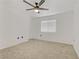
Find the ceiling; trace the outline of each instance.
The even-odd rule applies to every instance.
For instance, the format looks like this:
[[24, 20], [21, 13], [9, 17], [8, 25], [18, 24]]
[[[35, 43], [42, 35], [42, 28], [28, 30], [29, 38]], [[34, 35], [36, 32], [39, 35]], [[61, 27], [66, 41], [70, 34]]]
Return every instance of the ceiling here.
[[[36, 16], [43, 16], [50, 15], [58, 13], [65, 12], [72, 10], [73, 10], [74, 5], [76, 0], [46, 0], [46, 2], [40, 7], [44, 7], [50, 9], [47, 11], [41, 11], [41, 13], [39, 14], [37, 14], [32, 11], [28, 12], [30, 13]], [[34, 4], [35, 1], [40, 2], [40, 0], [26, 0], [28, 1], [33, 4]], [[31, 8], [29, 5], [28, 8]], [[26, 5], [27, 5], [27, 4], [26, 3]], [[31, 13], [31, 12], [32, 12], [33, 13]]]
[[[5, 0], [7, 1], [3, 0], [1, 0], [1, 4], [2, 2], [3, 1], [4, 1], [4, 4], [5, 9], [7, 9], [8, 11], [8, 9], [16, 13], [21, 15], [23, 13], [27, 13], [31, 15], [32, 16], [38, 16], [38, 17], [42, 16], [53, 15], [59, 13], [68, 11], [73, 10], [74, 5], [76, 0], [46, 0], [46, 2], [40, 7], [44, 7], [50, 9], [47, 11], [40, 11], [40, 14], [38, 14], [33, 11], [27, 11], [24, 9], [33, 8], [27, 4], [22, 1], [24, 0]], [[35, 1], [38, 2], [40, 2], [40, 0], [27, 0], [29, 2], [33, 4], [34, 4]]]

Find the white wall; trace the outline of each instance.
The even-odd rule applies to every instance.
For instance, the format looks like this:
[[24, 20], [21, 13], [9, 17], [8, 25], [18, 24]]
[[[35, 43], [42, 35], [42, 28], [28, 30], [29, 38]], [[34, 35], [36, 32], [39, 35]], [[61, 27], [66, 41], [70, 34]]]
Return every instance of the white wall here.
[[77, 0], [77, 2], [74, 9], [74, 38], [75, 40], [74, 47], [79, 57], [79, 0]]
[[[29, 33], [30, 21], [31, 19], [27, 12], [25, 10], [25, 3], [24, 5], [23, 1], [19, 0], [0, 0], [0, 49], [12, 46], [12, 45], [16, 45], [17, 44], [28, 40], [29, 38]], [[19, 39], [18, 41], [17, 37], [20, 36], [18, 37], [23, 36], [25, 37], [23, 39]]]
[[[32, 26], [31, 31], [31, 38], [33, 38], [45, 40], [52, 41], [65, 43], [72, 44], [74, 40], [73, 39], [73, 11], [70, 11], [66, 12], [54, 15], [42, 17], [37, 18], [39, 17], [32, 19], [32, 25], [31, 28]], [[56, 31], [58, 32], [55, 33], [42, 33], [40, 32], [41, 28], [40, 30], [41, 26], [40, 24], [42, 20], [54, 20], [52, 19], [56, 19], [57, 23], [56, 22], [57, 26], [55, 27], [57, 27]], [[40, 34], [42, 34], [42, 37], [40, 37]], [[32, 30], [32, 28], [33, 28], [33, 29]]]

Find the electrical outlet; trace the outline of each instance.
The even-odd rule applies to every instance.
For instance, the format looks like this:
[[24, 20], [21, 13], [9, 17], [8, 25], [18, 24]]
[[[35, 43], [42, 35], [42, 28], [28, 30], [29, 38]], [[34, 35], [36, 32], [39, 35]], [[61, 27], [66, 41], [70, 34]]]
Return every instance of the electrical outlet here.
[[42, 34], [40, 34], [40, 37], [42, 37]]

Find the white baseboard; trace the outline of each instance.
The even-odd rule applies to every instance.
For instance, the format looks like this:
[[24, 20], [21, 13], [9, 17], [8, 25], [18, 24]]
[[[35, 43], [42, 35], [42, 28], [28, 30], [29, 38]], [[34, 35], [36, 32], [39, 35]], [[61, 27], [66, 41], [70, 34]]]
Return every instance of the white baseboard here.
[[14, 43], [7, 44], [3, 44], [3, 46], [0, 46], [0, 48], [1, 50], [7, 48], [11, 48], [9, 47], [15, 46], [22, 43], [27, 42], [30, 40], [28, 39], [26, 40]]
[[79, 57], [79, 52], [76, 46], [73, 45], [73, 47], [78, 57]]

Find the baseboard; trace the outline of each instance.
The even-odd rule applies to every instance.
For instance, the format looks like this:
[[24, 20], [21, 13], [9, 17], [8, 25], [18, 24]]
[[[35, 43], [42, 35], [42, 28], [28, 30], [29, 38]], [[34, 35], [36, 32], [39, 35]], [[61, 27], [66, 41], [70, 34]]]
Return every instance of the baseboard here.
[[79, 53], [76, 47], [73, 45], [73, 47], [79, 59]]
[[40, 40], [52, 42], [63, 43], [64, 44], [73, 45], [73, 43], [71, 42], [60, 41], [50, 40], [42, 39], [30, 38], [30, 40], [34, 39], [35, 40]]
[[28, 39], [23, 41], [19, 42], [14, 43], [16, 44], [12, 43], [14, 44], [9, 44], [5, 46], [0, 48], [0, 50], [12, 47], [18, 45], [22, 43], [27, 42], [30, 40]]

